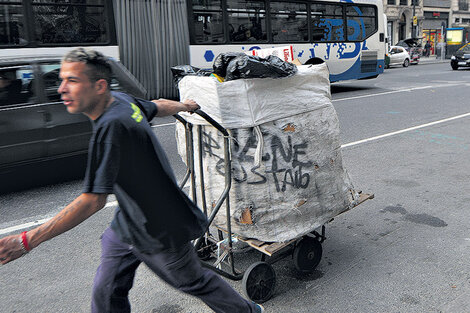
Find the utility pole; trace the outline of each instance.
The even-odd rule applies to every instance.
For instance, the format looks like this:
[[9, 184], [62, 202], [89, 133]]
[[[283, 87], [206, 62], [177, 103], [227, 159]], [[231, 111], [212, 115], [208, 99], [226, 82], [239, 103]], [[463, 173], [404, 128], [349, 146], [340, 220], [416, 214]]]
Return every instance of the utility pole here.
[[416, 1], [418, 0], [412, 0], [413, 8], [413, 13], [412, 28], [412, 32], [411, 36], [412, 38], [416, 38], [416, 28], [417, 24], [416, 9]]

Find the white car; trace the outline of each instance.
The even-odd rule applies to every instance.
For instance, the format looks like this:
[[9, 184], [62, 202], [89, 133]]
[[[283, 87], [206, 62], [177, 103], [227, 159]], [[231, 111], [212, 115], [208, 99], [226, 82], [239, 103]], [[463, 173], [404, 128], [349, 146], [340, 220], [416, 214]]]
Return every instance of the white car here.
[[391, 46], [388, 55], [390, 58], [390, 62], [387, 68], [393, 65], [401, 65], [404, 67], [408, 67], [410, 63], [410, 56], [408, 52], [406, 51], [404, 47], [398, 46]]

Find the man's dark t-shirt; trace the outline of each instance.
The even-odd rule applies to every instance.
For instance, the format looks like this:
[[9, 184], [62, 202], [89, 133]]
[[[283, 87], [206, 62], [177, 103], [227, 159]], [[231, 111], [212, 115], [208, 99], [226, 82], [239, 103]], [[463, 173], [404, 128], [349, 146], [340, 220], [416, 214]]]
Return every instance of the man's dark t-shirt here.
[[129, 243], [144, 253], [154, 253], [164, 249], [177, 247], [201, 235], [207, 224], [205, 216], [179, 188], [166, 156], [148, 122], [156, 115], [157, 109], [155, 103], [134, 98], [122, 93], [113, 93], [114, 101], [109, 107], [93, 124], [93, 134], [89, 144], [88, 164], [84, 182], [84, 193], [114, 193], [119, 203], [111, 227], [123, 242]]

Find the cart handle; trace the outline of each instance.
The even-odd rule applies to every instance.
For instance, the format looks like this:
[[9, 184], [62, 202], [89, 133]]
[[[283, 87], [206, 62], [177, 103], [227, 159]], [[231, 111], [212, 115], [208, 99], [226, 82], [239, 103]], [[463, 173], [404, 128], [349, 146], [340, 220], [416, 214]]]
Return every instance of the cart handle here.
[[[229, 134], [227, 130], [216, 121], [213, 119], [206, 113], [200, 109], [193, 111], [204, 119], [211, 125], [221, 132], [224, 136], [229, 136]], [[186, 125], [188, 122], [182, 117], [178, 114], [175, 114], [174, 117], [183, 124]]]

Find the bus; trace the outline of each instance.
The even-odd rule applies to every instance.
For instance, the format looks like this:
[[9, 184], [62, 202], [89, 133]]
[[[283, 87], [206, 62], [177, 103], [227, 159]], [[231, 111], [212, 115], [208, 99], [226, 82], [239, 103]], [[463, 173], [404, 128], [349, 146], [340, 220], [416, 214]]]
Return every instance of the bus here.
[[72, 47], [81, 46], [89, 46], [117, 59], [119, 58], [119, 51], [117, 43], [113, 11], [112, 0], [79, 0], [75, 1], [39, 0], [9, 0], [0, 2], [0, 57], [13, 56], [62, 55]]
[[190, 35], [190, 65], [202, 68], [210, 68], [214, 59], [218, 54], [226, 52], [243, 52], [259, 49], [279, 47], [289, 45], [293, 47], [295, 57], [303, 64], [315, 64], [323, 60], [327, 63], [330, 73], [330, 81], [374, 78], [383, 73], [384, 65], [386, 33], [382, 0], [335, 0], [329, 1], [249, 0], [188, 0], [188, 19]]
[[329, 68], [331, 81], [374, 78], [383, 72], [385, 51], [385, 33], [382, 0], [176, 0], [143, 1], [127, 0], [0, 0], [0, 57], [11, 56], [62, 55], [73, 47], [89, 46], [121, 61], [147, 90], [147, 98], [178, 98], [178, 92], [171, 73], [171, 66], [188, 64], [201, 68], [211, 68], [214, 58], [222, 52], [245, 52], [260, 49], [287, 46], [291, 46], [296, 58], [303, 64], [315, 64], [325, 60]]

